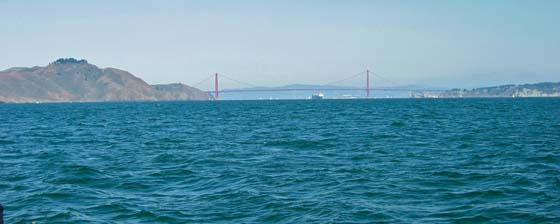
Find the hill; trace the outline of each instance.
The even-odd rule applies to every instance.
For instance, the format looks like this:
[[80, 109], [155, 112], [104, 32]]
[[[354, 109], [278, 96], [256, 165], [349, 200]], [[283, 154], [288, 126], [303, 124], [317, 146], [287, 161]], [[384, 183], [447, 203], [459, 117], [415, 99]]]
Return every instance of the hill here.
[[200, 90], [183, 84], [149, 85], [141, 79], [126, 71], [114, 68], [100, 68], [89, 63], [85, 60], [70, 59], [59, 59], [45, 67], [15, 68], [0, 71], [0, 101], [20, 103], [31, 102], [92, 102], [115, 101], [148, 101], [171, 100], [205, 100], [212, 99], [212, 96]]
[[542, 82], [544, 83], [529, 84], [515, 85], [511, 84], [491, 87], [477, 88], [469, 90], [463, 89], [455, 89], [444, 92], [439, 97], [449, 97], [453, 98], [462, 97], [560, 97], [560, 82], [555, 83], [553, 82]]

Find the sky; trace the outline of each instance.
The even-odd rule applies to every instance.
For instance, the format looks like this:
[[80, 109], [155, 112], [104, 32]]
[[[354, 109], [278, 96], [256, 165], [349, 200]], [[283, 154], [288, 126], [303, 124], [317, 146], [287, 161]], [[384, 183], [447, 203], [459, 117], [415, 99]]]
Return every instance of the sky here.
[[[291, 84], [322, 84], [341, 79], [368, 69], [386, 79], [372, 78], [373, 86], [413, 85], [468, 88], [512, 83], [517, 84], [560, 80], [560, 1], [470, 0], [358, 1], [354, 0], [338, 1], [285, 0], [277, 1], [244, 1], [100, 0], [64, 1], [0, 0], [0, 70], [16, 67], [44, 66], [58, 58], [72, 57], [86, 60], [100, 67], [111, 67], [126, 70], [152, 84], [179, 82], [192, 85], [215, 73], [257, 85], [272, 86]], [[341, 85], [363, 85], [365, 79], [359, 77]], [[222, 86], [233, 88], [240, 84], [223, 80]], [[212, 82], [204, 82], [197, 87], [209, 90]]]

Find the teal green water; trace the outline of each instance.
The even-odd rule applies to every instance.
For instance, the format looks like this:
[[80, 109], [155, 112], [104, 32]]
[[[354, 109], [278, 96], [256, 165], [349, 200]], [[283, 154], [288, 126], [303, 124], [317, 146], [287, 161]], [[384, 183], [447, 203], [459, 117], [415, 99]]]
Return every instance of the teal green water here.
[[32, 222], [45, 223], [369, 223], [373, 222], [410, 223], [478, 223], [482, 222], [509, 223], [560, 223], [560, 98], [536, 98], [532, 99], [459, 99], [255, 101], [44, 104], [0, 104], [0, 202], [4, 205], [6, 223]]

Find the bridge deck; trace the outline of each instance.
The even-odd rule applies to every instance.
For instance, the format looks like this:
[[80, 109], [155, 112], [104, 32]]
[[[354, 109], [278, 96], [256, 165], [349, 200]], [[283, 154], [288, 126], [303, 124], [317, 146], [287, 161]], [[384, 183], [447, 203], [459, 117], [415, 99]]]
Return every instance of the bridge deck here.
[[[233, 89], [219, 90], [219, 92], [271, 92], [294, 91], [367, 91], [367, 88], [277, 88], [273, 89]], [[441, 92], [446, 90], [436, 89], [418, 89], [396, 88], [392, 88], [389, 87], [385, 88], [370, 88], [370, 90], [385, 91], [403, 91], [410, 92], [408, 91], [419, 92]], [[212, 93], [216, 91], [207, 91], [205, 92]]]

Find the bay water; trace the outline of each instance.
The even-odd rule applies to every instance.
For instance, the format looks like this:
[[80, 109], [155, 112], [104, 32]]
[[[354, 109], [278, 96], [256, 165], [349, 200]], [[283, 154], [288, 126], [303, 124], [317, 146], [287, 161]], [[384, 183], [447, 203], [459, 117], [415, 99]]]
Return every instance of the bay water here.
[[366, 223], [379, 222], [402, 223], [481, 223], [560, 223], [560, 98], [497, 99], [416, 99], [236, 101], [101, 103], [0, 104], [0, 202], [4, 207], [5, 223], [177, 223]]

